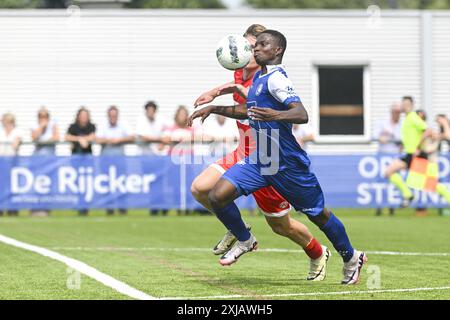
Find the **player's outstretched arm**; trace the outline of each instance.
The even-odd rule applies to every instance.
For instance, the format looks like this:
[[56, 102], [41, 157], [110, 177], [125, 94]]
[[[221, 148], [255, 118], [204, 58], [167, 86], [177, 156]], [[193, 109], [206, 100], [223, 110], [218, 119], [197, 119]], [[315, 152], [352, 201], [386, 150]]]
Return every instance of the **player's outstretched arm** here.
[[252, 107], [248, 110], [248, 114], [249, 118], [255, 121], [282, 121], [299, 124], [303, 124], [309, 121], [307, 112], [302, 103], [300, 102], [291, 102], [288, 106], [289, 109], [285, 111], [275, 110], [271, 108]]
[[248, 93], [249, 88], [247, 88], [240, 84], [232, 83], [228, 83], [218, 88], [218, 93], [217, 91], [218, 96], [228, 94], [234, 93], [238, 93], [242, 98], [247, 99]]
[[211, 102], [217, 97], [225, 93], [220, 94], [220, 91], [222, 87], [235, 84], [232, 82], [230, 82], [212, 89], [205, 92], [198, 97], [194, 103], [194, 107], [197, 107]]
[[201, 124], [208, 118], [210, 114], [218, 114], [227, 117], [235, 119], [247, 119], [248, 117], [247, 112], [247, 108], [246, 104], [242, 104], [234, 106], [220, 106], [210, 105], [194, 112], [189, 118], [188, 123], [189, 126], [192, 126], [193, 120], [197, 118], [201, 118]]
[[248, 93], [248, 88], [244, 87], [243, 85], [234, 83], [235, 82], [230, 82], [210, 90], [204, 93], [199, 97], [197, 99], [194, 103], [194, 108], [211, 102], [217, 97], [228, 94], [237, 93], [246, 100]]

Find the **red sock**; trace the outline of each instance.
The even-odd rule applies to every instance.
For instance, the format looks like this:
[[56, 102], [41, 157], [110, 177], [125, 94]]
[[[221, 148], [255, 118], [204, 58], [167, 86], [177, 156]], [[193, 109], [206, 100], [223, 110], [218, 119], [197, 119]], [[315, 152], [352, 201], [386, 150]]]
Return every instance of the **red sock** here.
[[304, 249], [305, 253], [312, 259], [317, 259], [321, 257], [323, 253], [323, 251], [320, 243], [319, 243], [314, 237]]

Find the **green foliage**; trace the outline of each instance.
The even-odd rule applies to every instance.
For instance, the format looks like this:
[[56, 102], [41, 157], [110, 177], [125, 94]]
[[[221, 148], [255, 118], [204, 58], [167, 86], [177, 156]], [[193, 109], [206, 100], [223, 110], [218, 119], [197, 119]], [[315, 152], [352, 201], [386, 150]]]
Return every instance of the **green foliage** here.
[[200, 9], [220, 9], [225, 7], [220, 0], [133, 0], [126, 6], [133, 8], [168, 8], [173, 9], [177, 8]]
[[36, 8], [40, 4], [40, 0], [0, 0], [0, 8], [14, 9], [27, 8]]
[[294, 9], [294, 8], [309, 9], [364, 9], [371, 5], [378, 5], [382, 8], [415, 9], [430, 9], [434, 10], [439, 9], [450, 9], [450, 0], [348, 0], [344, 1], [340, 0], [276, 0], [278, 1], [270, 0], [247, 0], [247, 3], [256, 8], [281, 8]]

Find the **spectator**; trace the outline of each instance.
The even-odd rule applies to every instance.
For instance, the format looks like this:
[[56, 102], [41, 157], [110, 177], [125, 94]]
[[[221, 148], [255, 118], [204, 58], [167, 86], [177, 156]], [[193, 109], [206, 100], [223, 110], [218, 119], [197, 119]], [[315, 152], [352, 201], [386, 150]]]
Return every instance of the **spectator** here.
[[[95, 139], [95, 133], [96, 129], [95, 125], [91, 123], [90, 114], [88, 110], [84, 107], [81, 107], [78, 111], [76, 116], [75, 123], [71, 124], [65, 136], [65, 140], [72, 143], [72, 154], [92, 154], [92, 143]], [[88, 213], [88, 209], [80, 209], [78, 214], [85, 217]]]
[[[432, 162], [437, 163], [438, 161], [438, 156], [441, 139], [441, 135], [440, 131], [435, 128], [431, 127], [429, 128], [430, 134], [423, 137], [419, 147], [419, 149], [422, 155], [425, 155], [425, 158]], [[417, 207], [416, 210], [416, 216], [426, 216], [428, 213], [427, 208], [423, 207]], [[441, 192], [448, 194], [448, 191], [443, 184], [438, 184], [436, 189], [438, 194], [442, 195]], [[425, 110], [418, 109], [416, 112], [423, 121], [427, 121], [427, 115]]]
[[[100, 127], [97, 133], [96, 138], [96, 142], [102, 146], [102, 155], [113, 156], [124, 155], [124, 144], [132, 142], [135, 140], [134, 136], [128, 126], [119, 120], [119, 111], [116, 106], [112, 106], [107, 110], [107, 115], [108, 119], [104, 125]], [[120, 208], [119, 211], [121, 215], [125, 215], [128, 210]], [[114, 215], [114, 209], [107, 209], [107, 215]]]
[[313, 131], [310, 125], [308, 124], [304, 124], [300, 125], [298, 124], [294, 124], [293, 127], [293, 133], [297, 140], [297, 141], [306, 152], [309, 144], [310, 143], [315, 141], [315, 137], [313, 133]]
[[143, 154], [148, 155], [162, 155], [167, 154], [167, 145], [170, 141], [170, 138], [162, 136], [166, 126], [156, 115], [158, 107], [156, 103], [152, 101], [145, 103], [145, 117], [140, 117], [138, 121], [137, 128], [137, 134], [140, 141], [144, 143], [142, 150]]
[[[163, 155], [167, 154], [168, 148], [168, 144], [170, 141], [170, 137], [164, 137], [163, 134], [166, 126], [157, 116], [158, 105], [153, 101], [149, 101], [144, 105], [145, 113], [145, 117], [140, 117], [137, 126], [137, 134], [140, 141], [144, 143], [141, 149], [144, 155]], [[153, 209], [149, 209], [150, 214], [154, 216], [158, 214], [159, 210]], [[162, 213], [165, 217], [169, 210], [163, 209]]]
[[[447, 144], [447, 150], [449, 149], [450, 141], [450, 124], [449, 120], [445, 114], [440, 114], [436, 116], [436, 121], [439, 127], [440, 137], [440, 143], [438, 148], [439, 152], [443, 152], [443, 143], [446, 142]], [[440, 207], [439, 211], [440, 215], [444, 215], [444, 209]]]
[[375, 134], [375, 138], [379, 143], [379, 153], [399, 155], [402, 151], [401, 138], [401, 123], [400, 119], [402, 108], [400, 103], [394, 103], [391, 107], [390, 112], [390, 116], [389, 120], [385, 120], [380, 123], [377, 129]]
[[36, 143], [34, 154], [37, 155], [55, 155], [55, 143], [60, 142], [60, 133], [59, 128], [55, 121], [51, 120], [49, 112], [44, 106], [38, 112], [38, 120], [37, 124], [33, 127], [31, 133], [32, 141]]
[[[401, 124], [400, 117], [402, 112], [402, 108], [400, 103], [396, 102], [391, 105], [390, 111], [390, 115], [389, 119], [380, 122], [376, 130], [374, 138], [379, 142], [378, 151], [379, 154], [385, 154], [392, 155], [395, 157], [399, 157], [402, 151], [401, 136]], [[382, 208], [376, 208], [376, 215], [379, 216], [382, 214]], [[391, 207], [389, 210], [389, 215], [394, 215], [395, 209]]]
[[124, 145], [128, 143], [134, 142], [135, 138], [130, 129], [127, 125], [119, 120], [119, 111], [116, 106], [112, 106], [108, 109], [107, 114], [108, 120], [101, 126], [97, 132], [96, 137], [96, 143], [102, 145], [102, 155], [124, 155]]
[[[196, 140], [194, 128], [187, 125], [188, 121], [189, 115], [188, 109], [184, 106], [179, 106], [175, 114], [174, 120], [174, 124], [168, 127], [165, 131], [165, 137], [170, 137], [171, 143], [178, 143], [169, 149], [169, 154], [173, 156], [190, 155], [194, 155], [193, 142]], [[178, 210], [178, 215], [182, 214], [183, 210]], [[189, 214], [192, 212], [188, 210], [183, 213]]]
[[165, 137], [169, 137], [171, 142], [179, 144], [171, 147], [169, 151], [169, 155], [186, 155], [193, 154], [193, 143], [195, 139], [195, 132], [194, 128], [187, 125], [189, 114], [188, 109], [184, 106], [179, 106], [175, 114], [174, 120], [174, 124], [168, 127], [164, 132]]
[[[55, 145], [60, 139], [60, 134], [59, 129], [57, 125], [54, 121], [50, 120], [50, 115], [48, 110], [44, 107], [38, 110], [37, 124], [32, 128], [31, 133], [32, 141], [36, 143], [34, 154], [37, 155], [55, 155]], [[50, 214], [50, 210], [31, 210], [30, 213], [33, 216], [47, 216]]]
[[[441, 141], [447, 141], [447, 143], [450, 143], [450, 122], [446, 115], [442, 114], [438, 114], [436, 118], [436, 121], [439, 127]], [[441, 145], [440, 148], [441, 150]]]
[[237, 141], [239, 136], [239, 132], [235, 122], [221, 115], [215, 115], [214, 119], [211, 119], [211, 121], [207, 121], [204, 126], [204, 133], [203, 138], [204, 140], [213, 142], [210, 146], [210, 153], [214, 156], [218, 158], [224, 156], [233, 150]]
[[[1, 121], [2, 123], [2, 127], [0, 131], [0, 156], [15, 156], [22, 140], [20, 131], [16, 127], [16, 123], [14, 115], [10, 113], [5, 113], [2, 117]], [[6, 210], [6, 213], [11, 216], [18, 216], [18, 210]], [[4, 215], [3, 214], [3, 210], [0, 210], [0, 216]]]

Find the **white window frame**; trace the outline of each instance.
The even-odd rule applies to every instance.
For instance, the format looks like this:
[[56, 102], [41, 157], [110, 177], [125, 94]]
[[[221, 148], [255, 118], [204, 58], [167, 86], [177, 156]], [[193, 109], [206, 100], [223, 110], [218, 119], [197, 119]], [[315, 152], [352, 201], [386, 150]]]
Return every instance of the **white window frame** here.
[[[312, 107], [315, 120], [313, 125], [313, 129], [316, 137], [316, 142], [321, 143], [367, 143], [371, 141], [371, 124], [370, 120], [371, 106], [371, 75], [370, 64], [366, 61], [355, 62], [357, 61], [347, 62], [320, 61], [313, 63], [312, 86]], [[363, 111], [364, 131], [363, 135], [320, 135], [320, 110], [319, 102], [320, 98], [319, 85], [319, 67], [363, 67]]]

